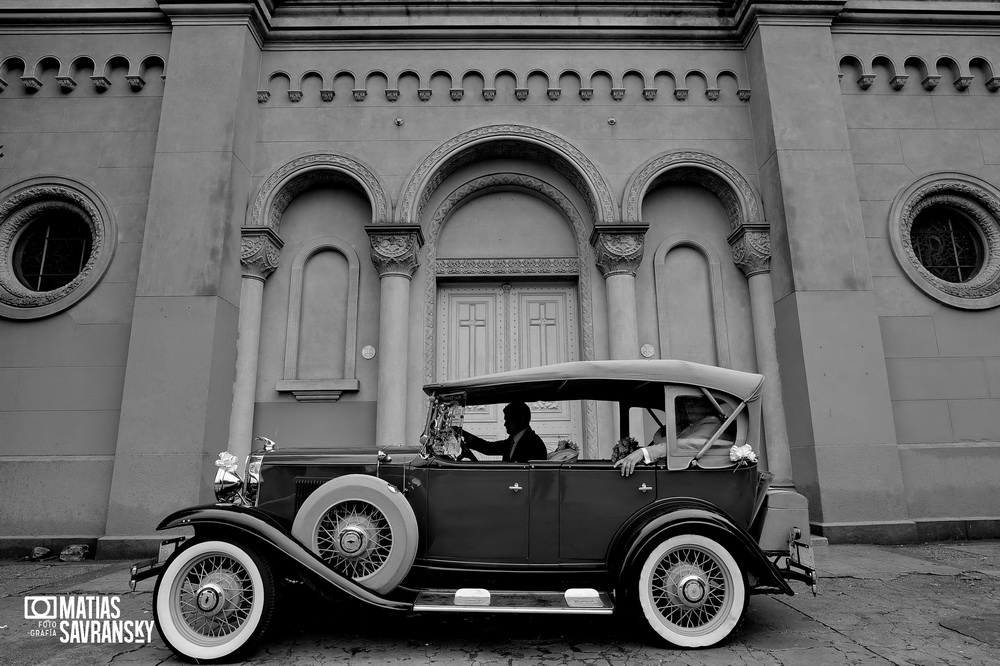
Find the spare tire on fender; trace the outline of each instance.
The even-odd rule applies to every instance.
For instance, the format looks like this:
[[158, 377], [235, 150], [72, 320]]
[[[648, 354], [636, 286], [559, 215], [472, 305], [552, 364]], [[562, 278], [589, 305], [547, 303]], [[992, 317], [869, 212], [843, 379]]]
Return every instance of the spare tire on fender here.
[[318, 488], [304, 501], [293, 522], [292, 535], [319, 556], [334, 570], [375, 592], [385, 594], [394, 589], [408, 573], [416, 555], [418, 532], [414, 510], [395, 486], [375, 477], [361, 474], [351, 474], [332, 479]]

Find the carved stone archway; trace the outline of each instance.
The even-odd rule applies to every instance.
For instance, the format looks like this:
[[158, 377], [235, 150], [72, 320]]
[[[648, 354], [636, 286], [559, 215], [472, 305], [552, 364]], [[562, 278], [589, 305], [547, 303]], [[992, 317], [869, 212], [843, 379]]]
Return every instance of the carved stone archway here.
[[626, 187], [623, 199], [623, 224], [641, 224], [641, 204], [647, 192], [657, 185], [667, 182], [685, 182], [699, 185], [713, 193], [719, 199], [725, 210], [733, 233], [741, 226], [764, 224], [758, 197], [750, 183], [733, 167], [723, 160], [712, 155], [697, 151], [671, 151], [655, 157], [633, 174]]
[[420, 223], [427, 203], [435, 191], [445, 179], [467, 164], [483, 160], [510, 156], [542, 162], [549, 165], [571, 182], [585, 200], [592, 220], [596, 224], [618, 223], [618, 212], [608, 184], [590, 159], [568, 141], [552, 133], [533, 127], [515, 124], [503, 124], [480, 127], [455, 136], [433, 150], [416, 168], [408, 178], [400, 196], [395, 219], [399, 223]]
[[278, 234], [282, 216], [289, 203], [300, 193], [317, 185], [326, 183], [343, 184], [360, 187], [366, 195], [372, 207], [371, 224], [385, 224], [391, 221], [391, 201], [386, 186], [373, 169], [356, 159], [345, 155], [326, 152], [317, 152], [300, 156], [285, 163], [270, 174], [261, 185], [248, 212], [246, 226], [251, 227], [267, 226]]
[[[437, 284], [440, 276], [481, 276], [488, 273], [500, 277], [552, 277], [561, 276], [577, 278], [579, 287], [582, 352], [584, 360], [593, 360], [595, 356], [591, 271], [592, 260], [587, 224], [574, 204], [554, 186], [539, 178], [519, 173], [497, 173], [475, 178], [462, 184], [449, 193], [435, 212], [429, 223], [426, 236], [424, 338], [424, 382], [429, 383], [434, 381], [436, 306]], [[437, 260], [437, 248], [442, 230], [451, 215], [463, 202], [488, 190], [507, 189], [531, 193], [551, 203], [566, 219], [574, 234], [578, 256], [556, 259], [532, 258], [516, 259], [459, 259]], [[595, 409], [588, 405], [584, 411], [584, 426], [589, 444], [588, 454], [593, 458], [597, 455], [596, 440], [597, 426]]]

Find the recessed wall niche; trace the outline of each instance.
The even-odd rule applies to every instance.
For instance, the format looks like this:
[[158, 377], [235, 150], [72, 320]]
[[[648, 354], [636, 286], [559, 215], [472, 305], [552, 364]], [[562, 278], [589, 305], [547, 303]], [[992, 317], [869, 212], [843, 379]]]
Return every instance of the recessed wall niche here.
[[[361, 263], [356, 245], [364, 235], [364, 225], [371, 215], [370, 206], [363, 194], [345, 180], [343, 184], [327, 183], [299, 194], [289, 205], [282, 218], [282, 265], [268, 281], [270, 304], [276, 305], [287, 293], [287, 313], [280, 331], [278, 322], [264, 323], [270, 330], [264, 337], [270, 348], [265, 354], [272, 359], [268, 367], [269, 389], [294, 396], [299, 402], [332, 402], [340, 399], [343, 394], [361, 390], [356, 371]], [[279, 347], [281, 351], [280, 378], [273, 384]], [[283, 308], [268, 305], [265, 312], [280, 312]]]

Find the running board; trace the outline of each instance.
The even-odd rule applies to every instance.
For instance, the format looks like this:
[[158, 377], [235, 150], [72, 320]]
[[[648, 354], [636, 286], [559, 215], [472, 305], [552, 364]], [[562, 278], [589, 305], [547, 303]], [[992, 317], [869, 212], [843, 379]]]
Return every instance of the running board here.
[[483, 589], [464, 588], [459, 590], [427, 590], [419, 593], [414, 603], [413, 612], [473, 612], [506, 613], [591, 614], [607, 615], [613, 613], [614, 605], [606, 593], [600, 593], [592, 589], [571, 589], [564, 592], [550, 591], [541, 592], [527, 591], [490, 591]]

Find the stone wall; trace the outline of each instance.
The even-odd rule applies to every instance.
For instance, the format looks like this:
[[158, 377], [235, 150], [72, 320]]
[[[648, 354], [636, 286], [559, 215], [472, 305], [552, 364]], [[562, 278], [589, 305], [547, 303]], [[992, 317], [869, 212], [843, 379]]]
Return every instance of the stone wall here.
[[995, 491], [1000, 459], [1000, 310], [957, 308], [928, 296], [907, 274], [891, 248], [893, 201], [911, 184], [921, 179], [971, 177], [1000, 186], [1000, 118], [994, 73], [983, 57], [997, 59], [996, 39], [972, 36], [839, 35], [835, 41], [843, 75], [841, 85], [865, 227], [909, 513], [923, 539], [975, 536], [995, 530], [1000, 501]]
[[170, 43], [168, 33], [145, 34], [4, 35], [0, 76], [8, 85], [0, 96], [0, 190], [31, 179], [42, 183], [57, 180], [87, 188], [106, 203], [118, 236], [110, 267], [97, 287], [74, 307], [51, 316], [29, 320], [0, 319], [0, 442], [0, 485], [3, 489], [0, 516], [5, 541], [48, 535], [92, 538], [103, 534], [116, 449], [125, 370], [163, 88], [164, 58]]

